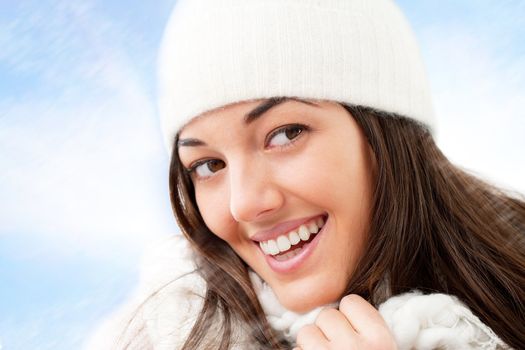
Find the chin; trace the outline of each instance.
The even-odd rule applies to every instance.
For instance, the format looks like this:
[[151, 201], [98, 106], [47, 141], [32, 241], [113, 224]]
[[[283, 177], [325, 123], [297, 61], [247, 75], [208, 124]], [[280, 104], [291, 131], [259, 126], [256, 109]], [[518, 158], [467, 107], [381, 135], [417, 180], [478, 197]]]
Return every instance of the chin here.
[[276, 295], [280, 303], [288, 310], [298, 313], [305, 313], [318, 307], [333, 303], [339, 301], [345, 289], [339, 290], [341, 288], [327, 288], [327, 284], [320, 284], [320, 283], [315, 286], [291, 288], [282, 288], [275, 290]]

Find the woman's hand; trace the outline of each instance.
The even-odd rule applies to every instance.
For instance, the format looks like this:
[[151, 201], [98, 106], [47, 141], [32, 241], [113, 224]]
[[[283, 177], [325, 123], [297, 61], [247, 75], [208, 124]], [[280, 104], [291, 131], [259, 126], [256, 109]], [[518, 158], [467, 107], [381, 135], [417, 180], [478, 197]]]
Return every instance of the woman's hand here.
[[397, 349], [394, 339], [384, 320], [377, 310], [360, 296], [354, 294], [343, 297], [338, 310], [332, 308], [321, 311], [314, 324], [305, 326], [300, 329], [297, 338], [297, 346], [294, 350], [298, 349], [305, 350], [353, 350], [357, 349], [378, 350], [392, 350]]

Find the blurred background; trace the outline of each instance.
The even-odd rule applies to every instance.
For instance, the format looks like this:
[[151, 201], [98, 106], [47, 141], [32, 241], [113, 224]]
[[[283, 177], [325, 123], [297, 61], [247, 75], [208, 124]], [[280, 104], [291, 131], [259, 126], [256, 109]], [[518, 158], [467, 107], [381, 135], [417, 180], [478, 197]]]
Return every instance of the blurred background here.
[[[163, 147], [156, 108], [155, 63], [163, 28], [175, 0], [140, 1], [64, 0], [0, 0], [0, 349], [78, 349], [101, 319], [125, 300], [138, 280], [138, 262], [145, 246], [178, 231], [170, 209], [167, 181], [168, 157]], [[496, 184], [525, 193], [525, 47], [525, 2], [518, 0], [397, 0], [416, 32], [431, 80], [439, 122], [438, 143], [453, 161]]]

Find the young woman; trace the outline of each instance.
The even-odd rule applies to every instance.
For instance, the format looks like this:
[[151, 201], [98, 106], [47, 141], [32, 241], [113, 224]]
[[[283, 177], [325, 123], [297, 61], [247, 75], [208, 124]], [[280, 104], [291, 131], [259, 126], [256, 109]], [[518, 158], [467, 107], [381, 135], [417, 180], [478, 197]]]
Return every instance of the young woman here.
[[501, 191], [453, 166], [435, 145], [432, 134], [434, 124], [430, 95], [415, 40], [401, 13], [391, 0], [179, 0], [166, 31], [160, 59], [160, 107], [164, 136], [171, 155], [170, 192], [174, 212], [186, 240], [174, 238], [150, 255], [155, 262], [147, 263], [145, 300], [125, 315], [116, 328], [118, 348], [193, 349], [462, 349], [519, 349], [525, 345], [525, 202]]

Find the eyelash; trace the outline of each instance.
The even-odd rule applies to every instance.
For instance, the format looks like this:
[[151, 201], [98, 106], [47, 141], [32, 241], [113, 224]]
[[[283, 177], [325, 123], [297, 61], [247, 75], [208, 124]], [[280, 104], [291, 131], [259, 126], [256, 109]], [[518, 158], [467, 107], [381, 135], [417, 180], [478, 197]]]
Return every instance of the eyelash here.
[[[271, 140], [276, 136], [287, 131], [294, 129], [298, 129], [300, 130], [296, 137], [295, 137], [285, 144], [272, 147], [282, 149], [292, 146], [304, 133], [311, 130], [308, 125], [300, 124], [289, 124], [280, 127], [272, 131], [266, 138], [264, 144], [267, 148]], [[186, 173], [191, 176], [195, 175], [196, 169], [200, 166], [208, 163], [217, 159], [212, 158], [210, 159], [205, 159], [199, 160], [193, 163], [190, 167], [185, 169]], [[214, 175], [210, 175], [210, 176], [198, 178], [201, 182], [209, 178]]]
[[284, 145], [280, 146], [274, 146], [280, 148], [285, 148], [290, 146], [296, 142], [302, 135], [305, 131], [306, 132], [310, 130], [310, 128], [308, 125], [300, 124], [289, 124], [280, 127], [271, 132], [268, 136], [265, 141], [265, 147], [269, 145], [270, 140], [276, 136], [277, 135], [292, 129], [299, 129], [300, 131], [297, 136], [292, 139], [290, 139], [288, 143]]

